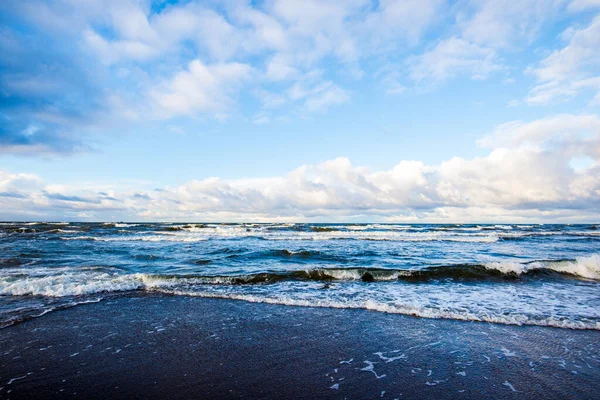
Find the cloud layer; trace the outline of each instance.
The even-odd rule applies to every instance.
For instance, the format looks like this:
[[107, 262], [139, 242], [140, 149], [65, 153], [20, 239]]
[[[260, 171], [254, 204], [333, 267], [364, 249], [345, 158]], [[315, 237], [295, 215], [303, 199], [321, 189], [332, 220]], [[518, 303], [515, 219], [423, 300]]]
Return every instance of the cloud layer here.
[[479, 144], [490, 149], [486, 156], [467, 159], [455, 157], [436, 165], [427, 165], [421, 161], [403, 160], [389, 170], [375, 171], [352, 165], [348, 158], [339, 158], [314, 165], [304, 165], [282, 176], [268, 178], [227, 180], [216, 178], [193, 180], [177, 187], [150, 188], [146, 186], [113, 188], [90, 185], [85, 189], [47, 184], [38, 176], [0, 172], [0, 219], [15, 219], [136, 220], [227, 221], [315, 220], [320, 221], [418, 221], [447, 222], [466, 221], [483, 222], [556, 221], [569, 222], [596, 221], [600, 218], [600, 117], [593, 115], [565, 115], [527, 122], [515, 121], [501, 125], [480, 139]]
[[282, 118], [303, 118], [352, 103], [357, 85], [382, 87], [382, 94], [405, 94], [408, 90], [438, 86], [452, 79], [486, 79], [524, 73], [537, 82], [525, 97], [528, 104], [545, 104], [591, 92], [597, 104], [600, 91], [598, 18], [568, 28], [562, 33], [563, 47], [549, 50], [525, 71], [517, 71], [504, 57], [518, 55], [533, 44], [545, 26], [566, 16], [598, 10], [597, 2], [589, 0], [532, 0], [510, 1], [467, 0], [456, 2], [440, 0], [325, 0], [209, 1], [159, 2], [147, 0], [31, 0], [26, 2], [11, 0], [0, 3], [2, 26], [0, 33], [0, 95], [0, 153], [25, 154], [60, 154], [92, 150], [101, 135], [146, 121], [162, 121], [177, 118], [225, 118], [238, 114], [261, 125]]

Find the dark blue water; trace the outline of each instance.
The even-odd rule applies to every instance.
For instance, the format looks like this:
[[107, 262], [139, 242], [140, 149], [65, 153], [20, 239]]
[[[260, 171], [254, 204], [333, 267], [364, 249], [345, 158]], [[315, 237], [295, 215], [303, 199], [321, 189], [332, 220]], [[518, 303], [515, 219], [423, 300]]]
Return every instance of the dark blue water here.
[[134, 290], [163, 292], [178, 295], [228, 298], [300, 306], [359, 308], [433, 318], [448, 318], [511, 324], [543, 325], [570, 328], [600, 329], [600, 229], [594, 225], [430, 225], [246, 224], [137, 224], [69, 223], [5, 223], [0, 226], [0, 324], [7, 325], [60, 308], [125, 294]]

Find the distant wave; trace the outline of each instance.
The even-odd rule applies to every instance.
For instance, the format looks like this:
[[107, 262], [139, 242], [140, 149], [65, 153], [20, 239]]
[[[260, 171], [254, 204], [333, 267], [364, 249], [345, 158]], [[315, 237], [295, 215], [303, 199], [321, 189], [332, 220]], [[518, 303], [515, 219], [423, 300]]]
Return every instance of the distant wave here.
[[172, 230], [150, 235], [136, 235], [128, 234], [116, 236], [95, 236], [91, 235], [75, 236], [65, 236], [60, 239], [67, 240], [112, 241], [119, 241], [124, 242], [128, 241], [179, 242], [197, 242], [209, 240], [253, 238], [262, 240], [281, 241], [316, 241], [339, 240], [385, 241], [414, 242], [423, 242], [438, 241], [442, 242], [491, 243], [499, 240], [497, 235], [443, 234], [435, 232], [428, 233], [400, 234], [381, 232], [349, 232], [333, 231], [305, 233], [298, 233], [291, 235], [270, 235], [259, 232], [220, 232], [201, 234], [188, 233]]
[[260, 240], [309, 241], [346, 240], [393, 242], [443, 242], [492, 243], [500, 241], [522, 241], [550, 236], [571, 240], [600, 240], [600, 231], [597, 225], [517, 225], [431, 224], [427, 225], [389, 224], [237, 224], [191, 223], [172, 224], [156, 223], [46, 223], [31, 222], [33, 223], [4, 223], [0, 225], [0, 233], [3, 237], [24, 235], [28, 237], [32, 235], [65, 240], [102, 241], [126, 242], [131, 241], [154, 242], [199, 242], [207, 240], [239, 240], [248, 238]]

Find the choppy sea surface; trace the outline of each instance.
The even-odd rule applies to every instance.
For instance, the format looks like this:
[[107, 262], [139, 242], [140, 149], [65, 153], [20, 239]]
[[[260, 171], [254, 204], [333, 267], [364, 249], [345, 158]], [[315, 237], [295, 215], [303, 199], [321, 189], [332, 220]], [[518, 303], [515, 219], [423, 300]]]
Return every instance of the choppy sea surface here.
[[60, 223], [29, 223], [7, 222], [0, 224], [0, 326], [6, 326], [56, 310], [138, 291], [159, 292], [173, 295], [224, 298], [298, 306], [357, 308], [429, 318], [444, 318], [506, 324], [550, 326], [562, 328], [600, 330], [600, 225], [527, 225], [271, 224]]

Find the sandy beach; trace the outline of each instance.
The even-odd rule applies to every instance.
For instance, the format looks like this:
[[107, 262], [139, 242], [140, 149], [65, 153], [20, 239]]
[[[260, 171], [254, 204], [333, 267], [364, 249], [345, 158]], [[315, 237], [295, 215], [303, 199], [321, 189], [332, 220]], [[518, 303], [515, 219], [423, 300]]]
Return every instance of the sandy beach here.
[[45, 398], [343, 398], [353, 399], [376, 398], [594, 398], [600, 388], [600, 334], [596, 331], [580, 331], [540, 327], [525, 327], [418, 318], [359, 310], [293, 307], [228, 300], [146, 294], [111, 299], [55, 312], [0, 330], [0, 397], [8, 399]]

